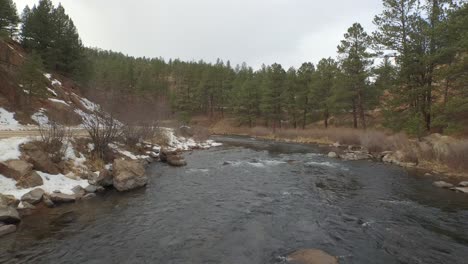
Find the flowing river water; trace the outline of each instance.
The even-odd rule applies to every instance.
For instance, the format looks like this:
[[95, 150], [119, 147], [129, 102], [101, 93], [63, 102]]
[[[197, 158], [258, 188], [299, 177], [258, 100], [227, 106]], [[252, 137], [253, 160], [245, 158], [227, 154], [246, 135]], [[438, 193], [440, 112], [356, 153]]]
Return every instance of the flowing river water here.
[[145, 189], [122, 194], [110, 191], [94, 199], [39, 212], [24, 219], [16, 233], [0, 239], [0, 263], [230, 263], [234, 264], [267, 263], [286, 263], [285, 256], [299, 248], [318, 248], [338, 257], [341, 263], [468, 263], [468, 196], [432, 187], [432, 179], [410, 174], [401, 168], [368, 161], [347, 162], [328, 158], [316, 146], [280, 143], [233, 137], [215, 138], [224, 143], [223, 147], [186, 153], [187, 167], [175, 168], [159, 163], [149, 167], [150, 183]]

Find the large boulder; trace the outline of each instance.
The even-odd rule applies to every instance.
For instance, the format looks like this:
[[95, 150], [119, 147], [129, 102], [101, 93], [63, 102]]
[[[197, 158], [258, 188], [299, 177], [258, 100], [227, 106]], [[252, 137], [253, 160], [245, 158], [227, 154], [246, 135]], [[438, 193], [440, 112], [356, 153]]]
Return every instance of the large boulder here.
[[18, 211], [14, 208], [10, 206], [6, 206], [8, 207], [0, 207], [0, 222], [2, 222], [8, 224], [15, 224], [21, 221], [20, 218]]
[[338, 260], [336, 257], [332, 256], [321, 250], [315, 249], [302, 249], [290, 254], [286, 259], [290, 262], [301, 264], [338, 264]]
[[126, 191], [145, 186], [148, 182], [148, 178], [145, 173], [145, 169], [143, 164], [139, 161], [131, 160], [132, 161], [127, 160], [115, 159], [113, 165], [113, 184], [115, 188], [119, 191]]
[[29, 142], [31, 143], [26, 143], [22, 145], [22, 149], [26, 156], [25, 156], [27, 161], [33, 164], [33, 168], [36, 170], [55, 175], [60, 173], [58, 166], [52, 161], [48, 154], [33, 143]]
[[31, 171], [31, 172], [23, 176], [17, 180], [17, 182], [16, 186], [20, 188], [26, 188], [24, 189], [32, 188], [43, 185], [43, 180], [39, 174], [35, 171]]
[[49, 194], [49, 196], [50, 200], [54, 203], [71, 203], [76, 201], [76, 199], [75, 195], [71, 195], [60, 193], [51, 193], [53, 194]]
[[5, 177], [10, 178], [15, 180], [19, 180], [22, 177], [32, 172], [33, 165], [25, 161], [21, 160], [8, 160], [10, 161], [2, 162], [0, 164], [0, 174], [4, 175]]
[[14, 232], [16, 231], [16, 225], [1, 225], [0, 228], [0, 237], [1, 237]]
[[42, 201], [43, 196], [45, 192], [44, 191], [43, 189], [37, 188], [25, 194], [21, 197], [21, 201], [26, 202], [27, 202], [34, 205], [37, 204]]

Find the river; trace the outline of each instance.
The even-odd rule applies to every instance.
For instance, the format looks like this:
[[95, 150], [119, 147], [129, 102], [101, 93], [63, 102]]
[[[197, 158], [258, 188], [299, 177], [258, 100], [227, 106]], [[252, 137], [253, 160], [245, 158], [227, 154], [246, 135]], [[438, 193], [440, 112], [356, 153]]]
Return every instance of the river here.
[[271, 142], [238, 137], [221, 137], [215, 139], [224, 143], [222, 147], [185, 153], [188, 167], [174, 168], [157, 162], [149, 168], [150, 184], [144, 189], [123, 194], [109, 191], [92, 200], [41, 211], [24, 219], [17, 233], [0, 239], [0, 263], [222, 263], [242, 264], [259, 263], [286, 263], [284, 256], [299, 248], [318, 248], [338, 257], [341, 263], [468, 263], [468, 196], [432, 187], [432, 179], [407, 172], [403, 168], [367, 161], [348, 162], [327, 158], [317, 146]]

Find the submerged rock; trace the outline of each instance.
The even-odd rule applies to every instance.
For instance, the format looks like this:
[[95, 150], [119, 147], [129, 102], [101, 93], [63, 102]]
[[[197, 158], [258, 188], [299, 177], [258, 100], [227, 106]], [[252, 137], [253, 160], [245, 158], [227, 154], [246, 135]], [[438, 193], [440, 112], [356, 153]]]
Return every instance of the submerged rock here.
[[85, 195], [85, 197], [84, 195], [82, 199], [84, 200], [88, 200], [93, 198], [97, 196], [96, 195], [95, 193], [89, 193]]
[[37, 188], [25, 194], [21, 197], [21, 201], [30, 203], [34, 205], [39, 203], [42, 199], [44, 194], [45, 193], [43, 189]]
[[463, 193], [468, 194], [468, 187], [454, 187], [456, 188], [451, 188], [451, 190], [455, 190], [454, 191]]
[[16, 229], [16, 225], [1, 225], [0, 223], [0, 237], [4, 236], [8, 234], [13, 233], [15, 232], [17, 228]]
[[172, 156], [168, 156], [167, 159], [167, 163], [172, 166], [179, 167], [186, 166], [187, 164], [187, 163], [183, 157], [179, 155], [174, 155]]
[[336, 257], [332, 256], [321, 250], [315, 249], [302, 249], [290, 254], [286, 259], [290, 262], [301, 264], [336, 264], [338, 263], [338, 259]]
[[10, 206], [6, 207], [4, 207], [0, 208], [0, 222], [6, 223], [9, 224], [15, 224], [21, 221], [20, 217], [17, 210], [14, 208]]
[[142, 163], [138, 161], [132, 160], [132, 161], [116, 159], [113, 164], [113, 173], [114, 175], [113, 180], [113, 184], [115, 188], [119, 191], [126, 191], [145, 186], [148, 182], [148, 178], [145, 173], [145, 169]]
[[448, 188], [446, 189], [454, 187], [454, 185], [446, 182], [444, 181], [437, 181], [433, 183], [433, 186], [440, 188]]

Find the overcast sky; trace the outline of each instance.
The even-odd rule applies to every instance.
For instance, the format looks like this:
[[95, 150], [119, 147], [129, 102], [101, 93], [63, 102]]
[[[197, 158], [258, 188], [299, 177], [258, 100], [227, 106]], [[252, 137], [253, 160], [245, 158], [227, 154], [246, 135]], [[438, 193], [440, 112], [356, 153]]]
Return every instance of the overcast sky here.
[[[219, 58], [230, 61], [234, 64], [245, 62], [256, 68], [263, 64], [281, 63], [286, 68], [292, 66], [297, 67], [306, 61], [317, 62], [324, 57], [336, 57], [336, 47], [347, 29], [355, 22], [361, 23], [368, 32], [373, 31], [372, 18], [382, 10], [381, 0], [224, 0], [60, 0], [51, 0], [57, 5], [60, 1], [77, 26], [84, 45], [117, 51], [134, 56], [177, 58], [185, 60], [203, 60], [212, 62]], [[39, 0], [14, 0], [20, 13], [27, 4], [32, 6]]]

